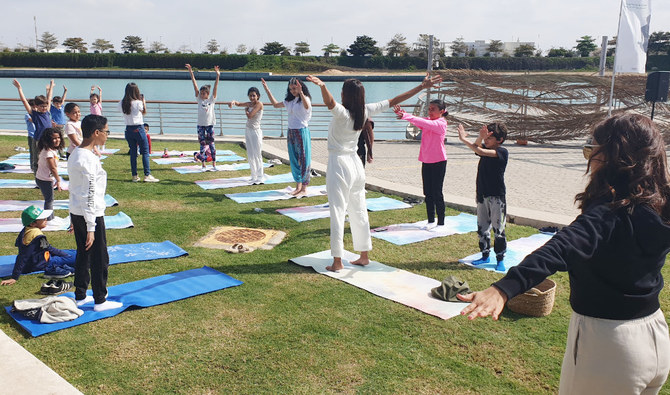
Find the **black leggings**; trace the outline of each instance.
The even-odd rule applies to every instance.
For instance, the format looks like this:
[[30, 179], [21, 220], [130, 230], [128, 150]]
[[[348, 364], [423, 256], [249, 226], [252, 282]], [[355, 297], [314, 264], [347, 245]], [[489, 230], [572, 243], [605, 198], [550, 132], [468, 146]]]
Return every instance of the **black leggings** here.
[[445, 209], [444, 199], [442, 190], [446, 171], [447, 160], [434, 163], [422, 163], [422, 169], [423, 191], [425, 198], [428, 222], [433, 223], [437, 214], [438, 225], [444, 225]]
[[100, 216], [95, 219], [96, 227], [94, 233], [94, 243], [88, 251], [85, 249], [85, 245], [87, 234], [87, 226], [84, 217], [79, 215], [71, 214], [71, 218], [77, 249], [77, 254], [75, 262], [75, 277], [74, 281], [75, 289], [75, 300], [83, 300], [86, 296], [86, 292], [90, 283], [93, 291], [94, 303], [99, 304], [105, 302], [107, 293], [106, 287], [108, 274], [109, 259], [107, 247], [104, 217]]

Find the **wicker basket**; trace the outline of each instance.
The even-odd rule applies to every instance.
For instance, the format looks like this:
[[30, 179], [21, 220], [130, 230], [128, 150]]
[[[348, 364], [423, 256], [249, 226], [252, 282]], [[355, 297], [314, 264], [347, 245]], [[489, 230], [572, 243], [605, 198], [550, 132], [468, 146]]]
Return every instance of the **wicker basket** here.
[[556, 283], [549, 279], [545, 279], [544, 281], [526, 292], [515, 297], [508, 301], [507, 306], [510, 310], [519, 314], [537, 317], [547, 316], [551, 313], [553, 306], [555, 297]]

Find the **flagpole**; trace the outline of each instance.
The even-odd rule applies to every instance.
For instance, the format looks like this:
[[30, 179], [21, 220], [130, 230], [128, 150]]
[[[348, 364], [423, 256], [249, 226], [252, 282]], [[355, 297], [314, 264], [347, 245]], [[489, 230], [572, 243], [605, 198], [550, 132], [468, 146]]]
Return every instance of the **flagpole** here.
[[613, 100], [613, 96], [615, 81], [617, 58], [619, 39], [620, 28], [621, 24], [621, 20], [623, 5], [623, 0], [621, 0], [620, 7], [620, 12], [618, 25], [617, 32], [617, 39], [615, 47], [614, 60], [612, 75], [611, 87], [608, 108], [608, 117], [611, 116], [612, 110]]

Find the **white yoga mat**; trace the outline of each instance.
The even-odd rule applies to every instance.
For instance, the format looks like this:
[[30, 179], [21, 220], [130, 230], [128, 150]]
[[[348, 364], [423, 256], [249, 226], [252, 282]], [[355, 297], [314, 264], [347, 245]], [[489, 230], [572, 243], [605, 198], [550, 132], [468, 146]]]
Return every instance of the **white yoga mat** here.
[[[4, 189], [9, 188], [30, 189], [37, 188], [37, 186], [34, 179], [0, 179], [0, 188]], [[69, 186], [69, 182], [61, 178], [61, 190], [68, 190]]]
[[[215, 171], [211, 165], [206, 167], [206, 172], [217, 171], [233, 171], [246, 170], [250, 169], [249, 163], [235, 163], [233, 164], [218, 164]], [[195, 165], [177, 167], [173, 167], [173, 171], [174, 170], [181, 174], [187, 174], [202, 173], [203, 171], [202, 166], [199, 164]], [[263, 168], [272, 167], [273, 165], [268, 163], [264, 163]]]
[[[16, 166], [12, 169], [0, 170], [0, 173], [25, 174], [31, 174], [33, 173], [29, 165], [14, 165]], [[57, 168], [59, 176], [67, 176], [67, 162], [59, 162]]]
[[441, 285], [440, 281], [388, 266], [375, 261], [364, 267], [348, 264], [359, 256], [346, 250], [342, 257], [344, 268], [336, 272], [327, 271], [325, 267], [332, 264], [332, 258], [330, 250], [320, 252], [296, 258], [289, 260], [294, 263], [306, 267], [311, 267], [317, 272], [345, 282], [365, 290], [373, 294], [416, 309], [445, 320], [457, 316], [468, 303], [448, 302], [431, 297], [431, 289]]
[[[194, 181], [197, 185], [206, 190], [230, 188], [235, 187], [252, 185], [251, 179], [248, 175], [244, 177], [226, 178], [208, 180]], [[265, 175], [263, 181], [265, 184], [288, 183], [294, 182], [293, 178], [291, 173], [284, 173], [286, 174], [272, 175]]]
[[477, 221], [476, 216], [466, 213], [462, 213], [456, 216], [451, 216], [445, 217], [445, 226], [426, 229], [427, 220], [420, 221], [413, 223], [408, 223], [396, 224], [372, 229], [371, 236], [377, 238], [390, 242], [397, 245], [404, 245], [423, 241], [438, 237], [443, 237], [455, 234], [467, 233], [477, 230]]
[[[134, 226], [130, 217], [122, 212], [120, 212], [113, 216], [104, 216], [106, 230], [107, 229], [120, 229], [132, 227]], [[20, 218], [0, 218], [0, 233], [10, 232], [19, 233], [23, 228]], [[54, 220], [48, 222], [47, 227], [41, 230], [46, 231], [58, 231], [67, 230], [70, 223], [69, 217], [62, 218], [60, 217], [55, 217]]]
[[[199, 148], [189, 151], [168, 150], [168, 156], [173, 157], [186, 156], [192, 158], [195, 152], [199, 152]], [[217, 150], [217, 156], [228, 156], [237, 155], [233, 151], [229, 150]], [[164, 154], [164, 150], [156, 151], [150, 153], [150, 157], [162, 157]]]
[[[277, 209], [276, 211], [293, 219], [299, 222], [330, 217], [329, 216], [329, 207], [328, 203], [318, 205], [310, 206], [305, 206], [290, 208]], [[368, 211], [380, 211], [398, 209], [411, 208], [412, 206], [404, 202], [387, 197], [365, 199]]]
[[[26, 208], [32, 205], [39, 207], [43, 207], [44, 203], [44, 200], [23, 201], [21, 200], [0, 200], [0, 212], [7, 211], [22, 211]], [[53, 210], [65, 210], [69, 209], [69, 202], [68, 198], [63, 200], [54, 200], [53, 205]], [[110, 207], [118, 205], [118, 201], [111, 196], [112, 195], [106, 194], [105, 199], [106, 207]]]
[[[289, 193], [295, 189], [292, 187], [288, 187], [280, 190], [271, 190], [251, 192], [241, 193], [227, 194], [224, 195], [238, 203], [248, 203], [266, 201], [287, 200], [295, 197]], [[326, 195], [326, 185], [320, 186], [308, 186], [307, 189], [305, 197], [323, 196]]]
[[[189, 163], [195, 163], [192, 153], [190, 156], [179, 157], [161, 158], [156, 158], [152, 159], [155, 163], [163, 165], [166, 164]], [[221, 156], [217, 155], [216, 159], [217, 163], [222, 162], [232, 162], [246, 160], [246, 158], [236, 155]]]
[[[507, 243], [507, 248], [504, 259], [505, 273], [512, 267], [516, 266], [528, 255], [544, 244], [553, 237], [554, 233], [539, 233], [523, 238], [518, 239]], [[491, 251], [489, 263], [474, 266], [471, 262], [482, 257], [480, 252], [458, 260], [460, 262], [476, 268], [492, 271], [496, 271], [497, 262], [495, 257], [495, 253]]]

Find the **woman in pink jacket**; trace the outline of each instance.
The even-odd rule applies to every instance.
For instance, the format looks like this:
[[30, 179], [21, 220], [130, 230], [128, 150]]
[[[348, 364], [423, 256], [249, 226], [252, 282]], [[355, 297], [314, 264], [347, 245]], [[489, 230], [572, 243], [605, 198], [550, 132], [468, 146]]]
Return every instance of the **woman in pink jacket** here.
[[399, 119], [408, 121], [422, 130], [419, 158], [422, 163], [422, 177], [428, 222], [425, 229], [430, 229], [436, 226], [434, 218], [437, 214], [437, 226], [444, 226], [445, 206], [442, 189], [446, 170], [447, 158], [444, 144], [447, 127], [446, 117], [449, 115], [443, 100], [433, 100], [429, 103], [428, 118], [417, 117], [403, 111], [399, 106], [395, 106], [394, 110]]

